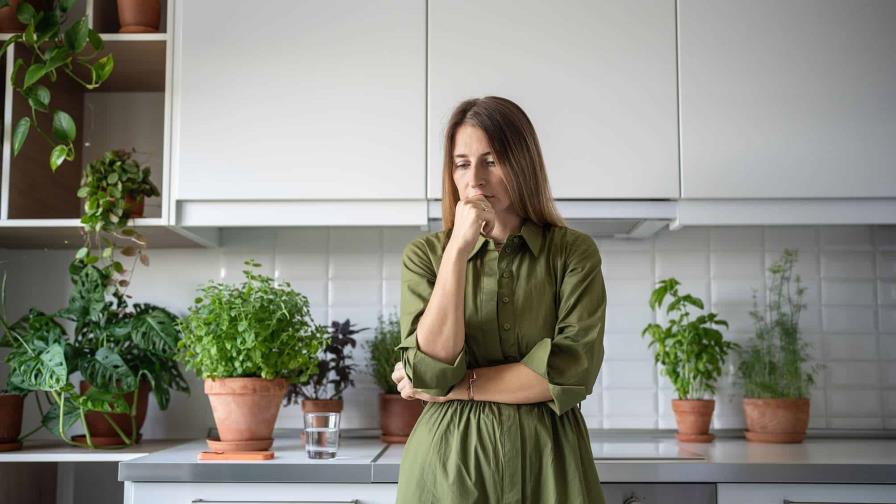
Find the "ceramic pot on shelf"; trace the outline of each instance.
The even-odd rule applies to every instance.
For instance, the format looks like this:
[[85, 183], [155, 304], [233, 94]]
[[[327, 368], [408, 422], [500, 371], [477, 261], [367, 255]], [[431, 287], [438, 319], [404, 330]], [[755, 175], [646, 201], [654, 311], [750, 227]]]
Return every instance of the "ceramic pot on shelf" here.
[[22, 445], [18, 440], [21, 433], [23, 410], [24, 396], [12, 393], [0, 393], [0, 452], [17, 450], [21, 449]]
[[399, 394], [389, 394], [381, 393], [379, 397], [380, 413], [381, 441], [385, 443], [405, 443], [424, 408], [424, 402], [420, 400], [406, 400]]
[[808, 427], [810, 408], [810, 402], [808, 398], [743, 398], [743, 405], [747, 429], [744, 434], [748, 441], [773, 443], [801, 443], [805, 437]]
[[285, 379], [240, 378], [232, 378], [206, 379], [204, 383], [205, 391], [209, 399], [220, 439], [208, 439], [208, 446], [213, 451], [258, 451], [270, 449], [273, 443], [272, 435], [283, 397], [286, 392], [288, 385]]
[[715, 436], [709, 433], [710, 425], [715, 404], [715, 400], [672, 399], [672, 406], [678, 428], [676, 439], [683, 442], [709, 443], [714, 440]]
[[121, 27], [119, 32], [124, 33], [157, 33], [159, 29], [161, 17], [161, 9], [160, 0], [117, 0], [119, 23]]

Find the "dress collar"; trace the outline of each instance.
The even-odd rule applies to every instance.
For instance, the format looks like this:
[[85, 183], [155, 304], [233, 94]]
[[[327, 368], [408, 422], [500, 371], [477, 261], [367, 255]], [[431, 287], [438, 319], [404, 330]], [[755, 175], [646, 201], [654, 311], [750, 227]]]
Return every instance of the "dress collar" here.
[[[520, 233], [509, 235], [508, 242], [517, 236], [521, 236], [524, 241], [535, 256], [538, 256], [541, 250], [544, 237], [543, 236], [544, 231], [542, 226], [537, 225], [528, 219], [524, 220]], [[475, 245], [469, 254], [467, 260], [471, 260], [488, 240], [480, 234]]]

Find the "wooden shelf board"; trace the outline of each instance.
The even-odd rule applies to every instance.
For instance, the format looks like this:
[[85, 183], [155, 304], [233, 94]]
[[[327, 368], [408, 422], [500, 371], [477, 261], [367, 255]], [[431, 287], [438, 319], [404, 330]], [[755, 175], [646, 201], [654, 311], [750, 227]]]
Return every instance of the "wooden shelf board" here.
[[[37, 248], [56, 249], [77, 249], [82, 245], [81, 228], [78, 219], [12, 219], [0, 222], [0, 248], [31, 249]], [[146, 237], [149, 248], [197, 248], [217, 245], [214, 233], [195, 234], [187, 230], [170, 227], [162, 223], [160, 219], [137, 219], [136, 229]]]

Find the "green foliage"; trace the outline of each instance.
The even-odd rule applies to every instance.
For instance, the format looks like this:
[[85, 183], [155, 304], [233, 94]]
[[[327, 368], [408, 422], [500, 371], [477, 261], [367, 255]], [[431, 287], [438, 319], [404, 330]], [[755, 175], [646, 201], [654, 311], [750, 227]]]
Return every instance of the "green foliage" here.
[[[802, 301], [805, 288], [800, 286], [800, 275], [793, 275], [793, 267], [798, 258], [798, 250], [785, 249], [781, 257], [768, 268], [770, 275], [767, 306], [760, 312], [755, 289], [753, 293], [753, 310], [749, 313], [753, 319], [755, 335], [740, 353], [739, 374], [744, 384], [746, 398], [807, 398], [810, 390], [820, 365], [808, 365], [810, 345], [801, 339], [798, 326], [800, 313], [805, 306]], [[796, 287], [791, 289], [791, 279], [795, 281]]]
[[[141, 380], [149, 381], [160, 410], [168, 409], [171, 389], [188, 393], [189, 389], [175, 358], [180, 334], [176, 317], [162, 308], [147, 304], [138, 304], [129, 309], [123, 295], [115, 291], [112, 296], [106, 297], [107, 273], [93, 265], [85, 265], [76, 259], [69, 268], [73, 287], [68, 306], [51, 315], [34, 309], [13, 324], [8, 323], [4, 312], [0, 318], [0, 324], [4, 329], [3, 345], [11, 349], [5, 360], [9, 367], [8, 387], [16, 393], [40, 392], [49, 403], [46, 409], [42, 406], [39, 394], [35, 396], [43, 416], [40, 424], [70, 444], [84, 446], [68, 438], [68, 430], [80, 420], [83, 424], [85, 411], [131, 414], [132, 423], [136, 414], [136, 402], [128, 404], [121, 395], [137, 389]], [[78, 394], [68, 379], [76, 370], [92, 387], [83, 394]], [[70, 338], [56, 319], [65, 319], [74, 322], [74, 336]], [[136, 440], [118, 432], [127, 446]], [[5, 307], [5, 276], [0, 304]], [[94, 447], [88, 435], [86, 446]]]
[[398, 394], [397, 385], [392, 381], [391, 377], [395, 364], [401, 360], [401, 351], [395, 349], [401, 343], [400, 319], [393, 311], [385, 321], [382, 314], [378, 317], [378, 324], [373, 338], [365, 345], [369, 353], [368, 372], [382, 391], [388, 394]]
[[84, 199], [84, 213], [80, 220], [87, 230], [98, 231], [104, 229], [117, 231], [125, 228], [130, 208], [126, 204], [126, 196], [132, 197], [135, 203], [143, 198], [159, 196], [160, 192], [150, 179], [151, 172], [148, 166], [142, 167], [133, 157], [136, 151], [119, 149], [105, 152], [101, 159], [92, 162], [83, 170], [77, 197]]
[[285, 397], [285, 405], [299, 404], [302, 399], [342, 399], [342, 393], [350, 386], [355, 386], [351, 376], [356, 366], [351, 362], [352, 358], [351, 354], [344, 352], [347, 346], [356, 347], [357, 342], [352, 336], [369, 328], [354, 329], [355, 324], [346, 319], [343, 323], [333, 320], [328, 344], [317, 363], [316, 373], [304, 382], [290, 384], [289, 388]]
[[705, 307], [701, 300], [689, 294], [679, 295], [678, 291], [679, 281], [674, 278], [668, 278], [660, 281], [657, 288], [652, 292], [649, 302], [650, 307], [655, 311], [660, 308], [668, 295], [671, 299], [666, 308], [666, 315], [677, 314], [675, 318], [670, 318], [666, 327], [651, 322], [642, 332], [641, 336], [649, 335], [651, 339], [649, 346], [655, 350], [655, 362], [662, 367], [663, 374], [669, 378], [675, 388], [679, 399], [698, 399], [712, 396], [715, 392], [715, 384], [722, 372], [722, 366], [730, 350], [737, 349], [736, 343], [725, 341], [721, 332], [710, 326], [716, 325], [728, 327], [727, 322], [718, 318], [716, 313], [701, 314], [692, 320], [688, 309], [689, 305], [701, 310]]
[[329, 340], [326, 327], [315, 323], [311, 317], [308, 299], [302, 294], [293, 290], [288, 282], [275, 283], [272, 278], [252, 271], [261, 265], [251, 259], [246, 261], [245, 281], [237, 285], [210, 281], [200, 289], [200, 295], [181, 324], [184, 336], [179, 345], [184, 362], [202, 378], [257, 377], [266, 379], [287, 378], [290, 383], [303, 383], [317, 368], [319, 352], [326, 347]]
[[[132, 157], [135, 151], [114, 150], [105, 152], [102, 158], [91, 163], [84, 168], [77, 196], [84, 200], [84, 212], [81, 218], [83, 229], [84, 245], [75, 256], [85, 265], [101, 264], [103, 272], [109, 277], [109, 288], [106, 294], [112, 294], [113, 289], [126, 293], [137, 261], [148, 267], [149, 258], [145, 251], [146, 241], [142, 234], [129, 225], [130, 210], [127, 198], [132, 198], [135, 204], [142, 199], [160, 195], [159, 189], [150, 181], [151, 172], [149, 167], [143, 167]], [[126, 269], [116, 256], [116, 251], [126, 258], [134, 258], [130, 269]]]
[[[64, 29], [73, 0], [56, 0], [50, 9], [37, 11], [31, 3], [20, 1], [16, 9], [16, 15], [19, 21], [26, 25], [23, 33], [12, 34], [4, 43], [0, 52], [5, 52], [10, 45], [17, 43], [29, 50], [30, 58], [16, 58], [10, 77], [10, 85], [28, 101], [31, 113], [16, 120], [13, 135], [13, 156], [18, 155], [32, 128], [44, 138], [52, 148], [49, 160], [50, 167], [54, 172], [64, 160], [72, 161], [75, 157], [74, 142], [77, 132], [73, 119], [64, 110], [51, 108], [51, 93], [44, 83], [46, 78], [55, 83], [60, 72], [89, 91], [101, 85], [111, 74], [114, 64], [112, 54], [100, 57], [104, 44], [101, 36], [88, 26], [87, 16], [82, 17]], [[51, 136], [38, 127], [38, 113], [51, 115]], [[0, 7], [8, 6], [8, 0], [0, 0]]]

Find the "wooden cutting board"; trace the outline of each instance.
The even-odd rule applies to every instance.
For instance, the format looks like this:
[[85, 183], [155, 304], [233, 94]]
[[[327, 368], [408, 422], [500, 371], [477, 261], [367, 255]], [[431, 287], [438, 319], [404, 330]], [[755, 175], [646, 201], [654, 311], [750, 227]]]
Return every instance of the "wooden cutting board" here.
[[274, 458], [274, 451], [247, 451], [225, 452], [203, 451], [198, 454], [198, 461], [221, 460], [270, 460]]

